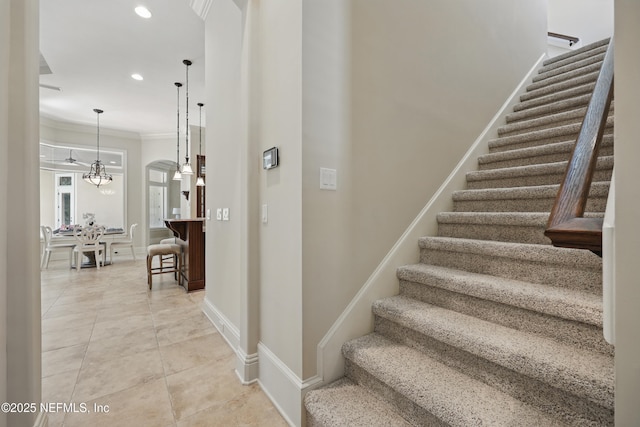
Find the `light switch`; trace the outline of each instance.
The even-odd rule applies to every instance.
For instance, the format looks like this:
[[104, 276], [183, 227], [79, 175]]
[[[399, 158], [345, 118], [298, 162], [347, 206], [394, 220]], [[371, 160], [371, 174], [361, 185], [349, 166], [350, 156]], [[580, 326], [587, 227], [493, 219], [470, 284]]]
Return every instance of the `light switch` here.
[[216, 219], [219, 221], [223, 220], [222, 219], [222, 208], [217, 208], [216, 213]]
[[268, 224], [268, 206], [267, 204], [263, 204], [262, 207], [262, 223], [266, 224], [267, 222]]
[[329, 190], [337, 190], [337, 171], [334, 169], [320, 168], [320, 189]]
[[222, 211], [222, 220], [225, 221], [229, 221], [229, 208], [223, 208]]

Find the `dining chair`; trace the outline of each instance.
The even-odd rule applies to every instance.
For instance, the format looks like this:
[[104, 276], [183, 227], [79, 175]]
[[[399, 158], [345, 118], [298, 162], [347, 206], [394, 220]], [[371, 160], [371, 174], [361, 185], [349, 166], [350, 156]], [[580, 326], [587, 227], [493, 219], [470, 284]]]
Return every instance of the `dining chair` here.
[[73, 250], [75, 246], [75, 243], [52, 243], [53, 235], [51, 227], [42, 225], [41, 228], [41, 232], [43, 236], [44, 244], [44, 248], [42, 253], [41, 262], [41, 269], [47, 269], [52, 251], [69, 251], [69, 263], [71, 268], [72, 262]]
[[[105, 231], [104, 227], [100, 226], [88, 226], [84, 227], [74, 227], [74, 233], [77, 243], [74, 249], [76, 268], [79, 272], [82, 265], [82, 258], [85, 253], [89, 253], [89, 256], [95, 256], [95, 263], [98, 270], [100, 267], [100, 262], [104, 265], [106, 258], [106, 253], [104, 245], [101, 241]], [[99, 260], [101, 255], [102, 261]]]
[[130, 226], [128, 238], [124, 239], [117, 239], [110, 243], [110, 260], [112, 264], [115, 261], [113, 256], [114, 252], [114, 245], [116, 249], [130, 247], [134, 262], [136, 260], [134, 246], [134, 231], [139, 224], [135, 223]]

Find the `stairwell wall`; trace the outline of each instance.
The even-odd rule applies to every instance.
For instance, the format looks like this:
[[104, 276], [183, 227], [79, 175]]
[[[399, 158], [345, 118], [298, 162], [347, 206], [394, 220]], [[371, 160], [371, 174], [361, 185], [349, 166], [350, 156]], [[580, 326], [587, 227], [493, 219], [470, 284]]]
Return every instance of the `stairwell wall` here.
[[626, 426], [640, 426], [639, 408], [640, 382], [640, 344], [638, 329], [640, 322], [640, 287], [638, 283], [637, 263], [640, 256], [640, 238], [637, 222], [640, 217], [640, 193], [638, 163], [640, 156], [640, 145], [637, 140], [640, 133], [640, 85], [638, 85], [638, 70], [640, 70], [640, 50], [637, 43], [640, 38], [640, 29], [637, 24], [640, 19], [640, 3], [635, 1], [615, 0], [615, 55], [614, 59], [615, 75], [615, 151], [614, 155], [615, 171], [615, 305], [615, 331], [616, 337], [615, 360], [615, 425]]
[[[546, 0], [518, 3], [499, 1], [478, 3], [473, 1], [456, 2], [368, 1], [307, 0], [303, 4], [303, 115], [303, 334], [303, 378], [308, 379], [319, 373], [316, 357], [316, 346], [387, 253], [438, 188], [524, 75], [546, 49]], [[337, 169], [337, 191], [319, 190], [319, 168]], [[389, 285], [390, 294], [396, 293], [397, 281]], [[405, 260], [409, 263], [418, 261], [417, 241], [414, 259]]]

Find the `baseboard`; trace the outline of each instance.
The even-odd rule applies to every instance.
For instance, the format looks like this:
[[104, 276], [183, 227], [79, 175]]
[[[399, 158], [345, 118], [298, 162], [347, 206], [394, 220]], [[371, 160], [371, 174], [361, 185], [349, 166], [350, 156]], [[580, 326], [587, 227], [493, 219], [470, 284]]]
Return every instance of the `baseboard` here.
[[526, 91], [526, 87], [546, 56], [543, 54], [531, 68], [494, 116], [488, 125], [478, 137], [442, 185], [409, 226], [387, 254], [317, 346], [317, 376], [322, 379], [313, 385], [314, 387], [328, 383], [344, 376], [344, 359], [341, 353], [342, 343], [373, 331], [373, 318], [371, 306], [374, 301], [397, 294], [398, 284], [395, 270], [398, 266], [413, 262], [416, 256], [417, 241], [421, 236], [437, 234], [437, 216], [439, 212], [450, 210], [451, 204], [451, 195], [453, 191], [466, 188], [466, 173], [477, 169], [477, 157], [488, 152], [488, 140], [497, 137], [497, 128], [504, 124], [501, 120], [519, 101], [519, 95]]
[[240, 333], [238, 328], [219, 310], [205, 297], [202, 308], [203, 312], [211, 322], [235, 353], [236, 357], [236, 373], [243, 384], [247, 385], [258, 381], [259, 363], [259, 359], [258, 354], [246, 354], [240, 345]]
[[262, 389], [269, 398], [288, 424], [292, 426], [304, 426], [306, 423], [303, 402], [304, 394], [321, 382], [321, 378], [317, 376], [311, 378], [303, 381], [265, 345], [262, 343], [258, 343], [258, 352], [260, 363], [260, 370], [258, 382]]
[[33, 427], [48, 427], [48, 415], [44, 412], [39, 412], [33, 425]]

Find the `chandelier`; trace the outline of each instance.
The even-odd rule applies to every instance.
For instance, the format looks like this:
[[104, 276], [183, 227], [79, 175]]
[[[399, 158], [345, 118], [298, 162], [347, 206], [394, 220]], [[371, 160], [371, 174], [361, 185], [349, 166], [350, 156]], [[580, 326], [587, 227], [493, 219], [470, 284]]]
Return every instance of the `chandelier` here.
[[107, 173], [105, 167], [100, 160], [99, 149], [100, 130], [99, 123], [99, 115], [104, 111], [99, 109], [92, 110], [97, 114], [97, 150], [96, 161], [91, 164], [89, 172], [83, 174], [83, 180], [98, 187], [111, 183], [113, 179], [111, 175]]

